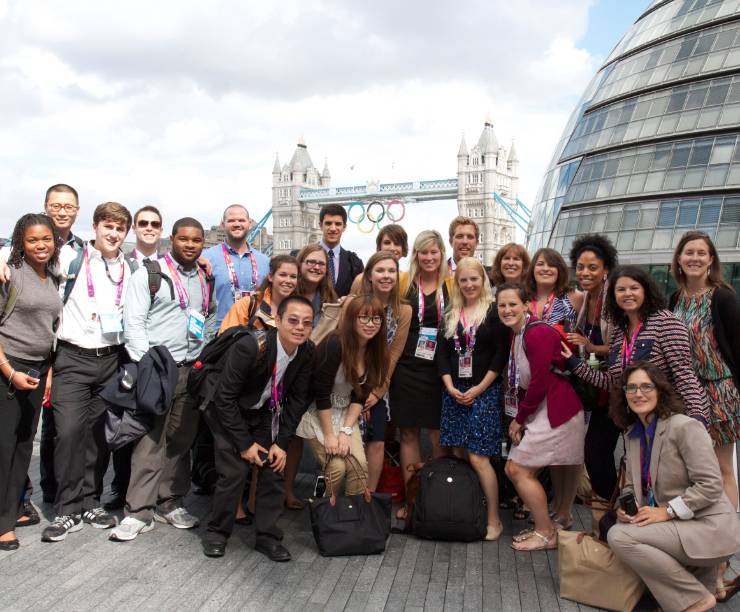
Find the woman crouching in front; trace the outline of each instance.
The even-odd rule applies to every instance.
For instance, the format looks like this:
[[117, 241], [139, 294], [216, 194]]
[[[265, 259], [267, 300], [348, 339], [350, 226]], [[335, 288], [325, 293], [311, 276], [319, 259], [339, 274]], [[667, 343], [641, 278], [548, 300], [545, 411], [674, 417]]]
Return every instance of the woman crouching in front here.
[[[734, 510], [724, 492], [722, 477], [711, 439], [702, 423], [683, 414], [683, 407], [663, 372], [650, 362], [635, 362], [625, 369], [622, 389], [614, 389], [610, 406], [610, 416], [618, 426], [627, 429], [626, 466], [625, 486], [620, 497], [622, 507], [617, 510], [618, 523], [608, 531], [608, 542], [615, 554], [635, 571], [646, 584], [662, 609], [698, 612], [713, 609], [717, 600], [714, 595], [718, 565], [740, 550], [740, 528]], [[723, 598], [726, 602], [736, 591], [738, 584], [727, 584]], [[635, 507], [630, 508], [632, 499], [624, 499], [629, 494], [633, 494]]]

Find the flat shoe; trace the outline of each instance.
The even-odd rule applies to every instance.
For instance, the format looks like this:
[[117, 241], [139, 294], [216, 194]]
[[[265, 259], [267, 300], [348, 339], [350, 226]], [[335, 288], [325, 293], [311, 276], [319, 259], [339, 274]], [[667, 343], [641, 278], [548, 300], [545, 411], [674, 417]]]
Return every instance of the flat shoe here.
[[20, 547], [18, 539], [12, 539], [14, 540], [0, 541], [0, 551], [11, 551], [16, 550]]
[[286, 562], [291, 560], [291, 554], [283, 545], [276, 541], [268, 543], [258, 541], [255, 546], [255, 550], [267, 556], [271, 560], [275, 562]]
[[225, 553], [226, 544], [223, 542], [217, 542], [206, 540], [202, 542], [203, 551], [206, 556], [214, 558], [223, 557]]
[[500, 536], [503, 531], [503, 526], [501, 523], [497, 526], [487, 525], [487, 533], [485, 537], [485, 541], [494, 541], [498, 540]]

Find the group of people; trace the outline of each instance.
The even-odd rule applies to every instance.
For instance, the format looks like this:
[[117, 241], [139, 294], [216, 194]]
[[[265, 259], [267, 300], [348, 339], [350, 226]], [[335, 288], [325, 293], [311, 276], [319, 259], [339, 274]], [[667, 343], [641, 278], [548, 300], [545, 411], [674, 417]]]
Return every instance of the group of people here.
[[[554, 249], [542, 248], [532, 255], [513, 242], [500, 248], [488, 270], [475, 255], [480, 233], [475, 220], [460, 216], [451, 221], [447, 242], [437, 230], [422, 231], [410, 246], [404, 228], [389, 224], [378, 231], [375, 253], [366, 262], [340, 245], [348, 218], [342, 205], [326, 205], [320, 211], [321, 240], [293, 254], [268, 258], [246, 242], [251, 220], [243, 205], [230, 205], [223, 213], [224, 242], [205, 249], [203, 225], [189, 216], [174, 221], [167, 253], [160, 250], [164, 219], [152, 205], [131, 214], [123, 205], [109, 201], [93, 210], [94, 240], [82, 241], [71, 231], [80, 209], [76, 190], [60, 183], [47, 190], [43, 213], [22, 215], [0, 260], [0, 550], [18, 549], [17, 528], [40, 522], [30, 499], [28, 471], [35, 432], [41, 417], [41, 487], [56, 516], [43, 530], [42, 540], [56, 543], [86, 525], [110, 530], [110, 540], [127, 542], [152, 529], [156, 520], [185, 530], [199, 525], [183, 501], [193, 482], [214, 496], [202, 547], [206, 556], [222, 556], [235, 525], [255, 522], [256, 548], [277, 562], [291, 559], [276, 523], [284, 507], [301, 508], [293, 487], [305, 441], [328, 478], [330, 490], [356, 494], [379, 486], [388, 423], [398, 428], [403, 478], [422, 460], [421, 431], [427, 431], [433, 458], [453, 454], [467, 460], [478, 476], [487, 504], [487, 540], [497, 540], [502, 532], [500, 491], [506, 490], [491, 461], [505, 456], [505, 477], [513, 483], [520, 513], [531, 514], [533, 526], [514, 536], [512, 547], [526, 551], [556, 548], [558, 530], [571, 528], [574, 499], [585, 474], [594, 498], [610, 499], [618, 485], [615, 452], [621, 433], [626, 439], [627, 492], [636, 499], [636, 514], [621, 507], [607, 538], [615, 553], [636, 568], [664, 609], [706, 610], [739, 587], [723, 581], [727, 558], [740, 549], [737, 519], [738, 489], [732, 466], [733, 445], [740, 434], [740, 335], [733, 324], [740, 312], [737, 296], [723, 280], [718, 254], [709, 235], [691, 230], [678, 242], [671, 266], [678, 289], [668, 302], [643, 268], [618, 265], [618, 253], [606, 236], [585, 234], [573, 242], [569, 263]], [[132, 386], [132, 371], [140, 382], [159, 375], [162, 392], [155, 402], [137, 390], [137, 401], [151, 410], [132, 439], [110, 452], [110, 395]], [[188, 382], [199, 369], [204, 347], [245, 328], [225, 354], [207, 400], [190, 392]], [[112, 458], [115, 473], [110, 501], [102, 503], [103, 477]], [[122, 242], [133, 226], [137, 247], [125, 256]], [[540, 476], [549, 470], [551, 502]], [[110, 512], [122, 507], [125, 517], [119, 522]], [[410, 519], [404, 506], [397, 518]]]

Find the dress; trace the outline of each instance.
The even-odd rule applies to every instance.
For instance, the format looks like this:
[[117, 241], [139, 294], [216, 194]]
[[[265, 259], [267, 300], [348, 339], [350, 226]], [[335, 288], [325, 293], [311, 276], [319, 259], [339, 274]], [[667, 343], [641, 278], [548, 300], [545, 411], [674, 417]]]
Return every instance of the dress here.
[[693, 365], [700, 383], [705, 390], [710, 404], [708, 430], [715, 444], [721, 446], [734, 443], [740, 436], [740, 395], [734, 381], [733, 373], [721, 355], [715, 335], [711, 309], [712, 300], [715, 289], [690, 298], [682, 293], [675, 307], [674, 314], [688, 326]]
[[[482, 456], [499, 457], [501, 453], [501, 444], [503, 438], [501, 416], [501, 383], [500, 378], [495, 381], [480, 395], [476, 398], [471, 406], [460, 405], [444, 390], [443, 395], [440, 444], [445, 447], [465, 448], [469, 451]], [[464, 393], [474, 385], [469, 382], [458, 382], [455, 387]]]

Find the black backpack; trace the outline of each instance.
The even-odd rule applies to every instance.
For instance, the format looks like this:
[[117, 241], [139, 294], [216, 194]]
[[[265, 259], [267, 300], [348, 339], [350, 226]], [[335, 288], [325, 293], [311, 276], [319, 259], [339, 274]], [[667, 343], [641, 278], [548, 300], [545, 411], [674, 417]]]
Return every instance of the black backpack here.
[[418, 491], [412, 518], [412, 531], [417, 537], [438, 540], [460, 541], [464, 542], [482, 540], [487, 532], [487, 507], [477, 474], [466, 461], [452, 457], [442, 457], [425, 464], [421, 471]]

